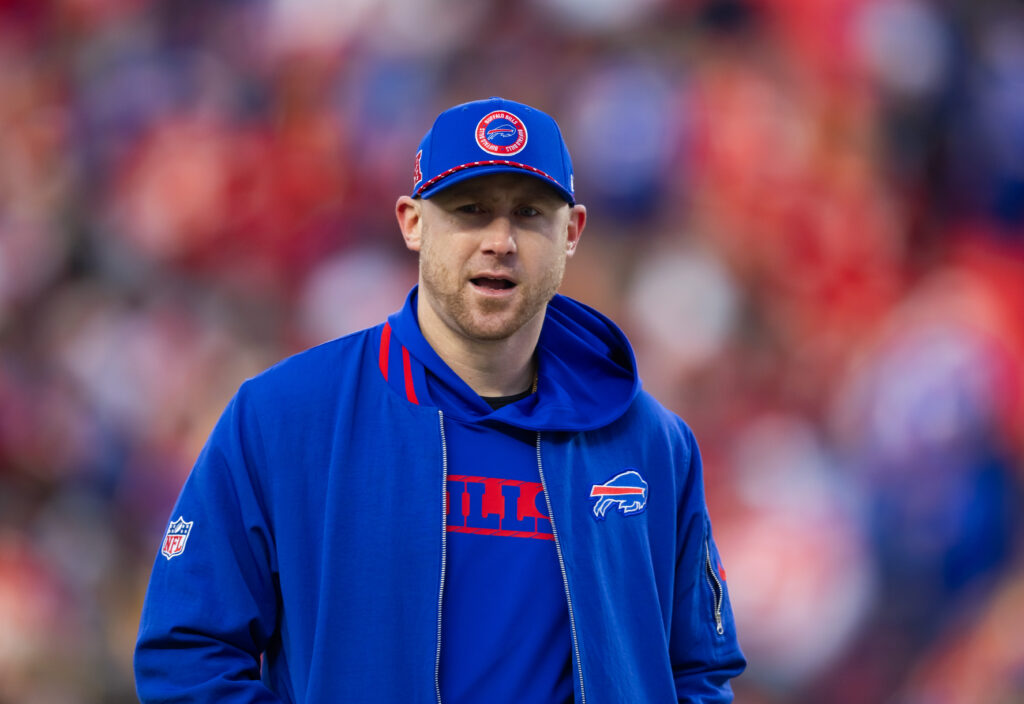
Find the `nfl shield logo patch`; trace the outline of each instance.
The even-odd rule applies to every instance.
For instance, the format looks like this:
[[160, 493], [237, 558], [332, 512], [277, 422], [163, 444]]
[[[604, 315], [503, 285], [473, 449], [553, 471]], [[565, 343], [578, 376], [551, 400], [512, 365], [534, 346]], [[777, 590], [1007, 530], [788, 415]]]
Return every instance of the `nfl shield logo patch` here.
[[184, 521], [183, 517], [179, 516], [177, 520], [170, 523], [162, 543], [161, 552], [168, 560], [182, 554], [185, 548], [193, 523]]

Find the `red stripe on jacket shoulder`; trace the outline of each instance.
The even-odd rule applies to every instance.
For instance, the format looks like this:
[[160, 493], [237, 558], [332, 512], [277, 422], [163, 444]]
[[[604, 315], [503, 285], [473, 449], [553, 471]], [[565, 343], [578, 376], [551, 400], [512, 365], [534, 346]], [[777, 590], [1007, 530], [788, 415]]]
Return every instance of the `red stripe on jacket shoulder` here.
[[408, 351], [403, 345], [402, 349], [403, 357], [403, 364], [405, 380], [405, 389], [408, 400], [415, 404], [419, 404], [415, 391], [412, 375], [410, 356]]
[[386, 382], [388, 379], [388, 367], [390, 343], [391, 331], [390, 324], [385, 321], [382, 332], [379, 355], [379, 365], [383, 376]]

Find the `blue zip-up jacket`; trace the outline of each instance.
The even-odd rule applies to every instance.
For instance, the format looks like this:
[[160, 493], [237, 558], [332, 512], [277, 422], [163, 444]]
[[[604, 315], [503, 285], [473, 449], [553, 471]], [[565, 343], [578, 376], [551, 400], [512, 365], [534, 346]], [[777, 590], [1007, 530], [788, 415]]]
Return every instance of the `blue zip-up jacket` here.
[[[729, 680], [744, 670], [725, 582], [704, 499], [700, 457], [690, 428], [641, 389], [632, 349], [622, 332], [600, 313], [560, 295], [550, 302], [538, 346], [538, 388], [529, 398], [494, 411], [446, 366], [423, 339], [416, 322], [414, 288], [403, 309], [380, 325], [307, 350], [245, 382], [224, 412], [182, 490], [155, 564], [142, 615], [135, 659], [137, 688], [142, 703], [437, 703], [446, 533], [446, 420], [510, 425], [537, 433], [537, 460], [570, 611], [575, 702], [589, 704], [680, 701], [706, 704], [733, 700]], [[598, 519], [592, 492], [629, 469], [645, 480], [642, 508], [609, 495], [605, 515]], [[427, 386], [427, 372], [462, 402], [438, 409]]]

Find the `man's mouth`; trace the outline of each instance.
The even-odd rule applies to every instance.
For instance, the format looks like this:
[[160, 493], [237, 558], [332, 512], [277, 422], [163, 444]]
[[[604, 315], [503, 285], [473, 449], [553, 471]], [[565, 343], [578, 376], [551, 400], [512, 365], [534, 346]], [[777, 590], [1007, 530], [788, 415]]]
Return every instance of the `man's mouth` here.
[[514, 282], [507, 279], [483, 276], [469, 279], [475, 286], [491, 290], [496, 290], [509, 289], [517, 286]]

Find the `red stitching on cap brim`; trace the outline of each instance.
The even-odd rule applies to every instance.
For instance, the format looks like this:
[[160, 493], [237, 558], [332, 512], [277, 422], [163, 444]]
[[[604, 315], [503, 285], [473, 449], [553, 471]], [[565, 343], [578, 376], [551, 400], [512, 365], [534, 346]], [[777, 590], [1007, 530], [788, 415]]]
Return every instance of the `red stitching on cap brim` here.
[[483, 166], [502, 165], [510, 166], [540, 175], [553, 183], [560, 189], [568, 193], [570, 192], [550, 175], [543, 171], [534, 167], [518, 162], [507, 160], [485, 160], [479, 161], [471, 162], [450, 168], [427, 181], [417, 188], [414, 195], [418, 196], [432, 185], [456, 172], [470, 168]]

